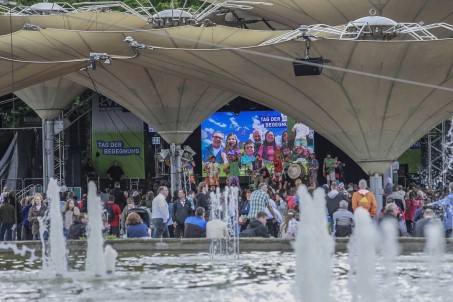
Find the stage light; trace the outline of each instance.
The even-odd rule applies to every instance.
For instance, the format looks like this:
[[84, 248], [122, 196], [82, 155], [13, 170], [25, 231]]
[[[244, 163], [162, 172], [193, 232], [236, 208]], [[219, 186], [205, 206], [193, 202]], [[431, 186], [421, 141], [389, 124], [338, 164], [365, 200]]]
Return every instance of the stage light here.
[[324, 61], [322, 57], [318, 58], [315, 58], [297, 59], [293, 61], [293, 65], [295, 76], [304, 76], [321, 75], [324, 62]]

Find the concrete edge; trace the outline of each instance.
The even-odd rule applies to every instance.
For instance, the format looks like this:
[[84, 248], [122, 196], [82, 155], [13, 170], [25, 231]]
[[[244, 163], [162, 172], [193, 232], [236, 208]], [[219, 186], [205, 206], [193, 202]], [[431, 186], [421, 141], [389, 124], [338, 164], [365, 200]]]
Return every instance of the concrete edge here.
[[[192, 239], [181, 239], [170, 238], [166, 239], [129, 239], [107, 240], [104, 244], [110, 244], [117, 252], [159, 252], [182, 253], [190, 253], [209, 252], [209, 248], [211, 243], [211, 239], [202, 238]], [[239, 238], [239, 248], [241, 252], [266, 252], [270, 251], [285, 252], [290, 252], [294, 251], [293, 246], [295, 242], [294, 240], [275, 238], [271, 239], [263, 238]], [[424, 251], [426, 240], [425, 238], [399, 238], [402, 254], [419, 253]], [[67, 240], [67, 247], [70, 254], [76, 252], [83, 252], [86, 250], [87, 240]], [[25, 247], [30, 249], [34, 249], [37, 253], [41, 253], [41, 245], [40, 241], [19, 241], [15, 242], [4, 242], [7, 244], [15, 244], [19, 250]], [[348, 238], [335, 238], [335, 253], [343, 253], [347, 252]], [[453, 239], [446, 239], [446, 249], [447, 253], [453, 253]], [[8, 253], [12, 254], [13, 250], [0, 243], [0, 254]]]

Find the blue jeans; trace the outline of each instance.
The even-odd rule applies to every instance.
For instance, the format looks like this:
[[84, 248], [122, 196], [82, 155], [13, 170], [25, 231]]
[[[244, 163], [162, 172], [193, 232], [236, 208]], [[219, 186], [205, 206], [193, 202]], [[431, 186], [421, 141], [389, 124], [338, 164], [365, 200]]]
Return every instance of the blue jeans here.
[[4, 241], [5, 239], [5, 232], [6, 234], [6, 241], [12, 241], [12, 229], [11, 229], [14, 224], [15, 223], [2, 223], [0, 227], [0, 241]]
[[164, 222], [162, 218], [154, 218], [152, 220], [154, 227], [153, 236], [151, 237], [156, 238], [162, 238], [160, 237], [168, 238], [169, 236], [167, 227], [167, 223], [166, 221]]

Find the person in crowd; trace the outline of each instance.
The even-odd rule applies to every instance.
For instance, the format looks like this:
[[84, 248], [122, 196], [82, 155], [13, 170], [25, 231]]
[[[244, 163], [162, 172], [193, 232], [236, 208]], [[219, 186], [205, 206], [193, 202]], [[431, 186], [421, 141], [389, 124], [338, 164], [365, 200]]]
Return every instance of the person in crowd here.
[[168, 236], [171, 238], [174, 238], [174, 232], [175, 228], [174, 226], [172, 217], [173, 209], [175, 202], [175, 198], [176, 198], [177, 201], [177, 191], [172, 195], [176, 197], [174, 198], [171, 198], [170, 195], [166, 198], [169, 215], [170, 215], [168, 220], [167, 223]]
[[323, 175], [326, 179], [327, 180], [327, 184], [330, 185], [331, 183], [332, 182], [336, 180], [335, 175], [335, 159], [331, 157], [331, 153], [327, 153], [325, 160], [324, 158], [323, 167]]
[[358, 207], [362, 207], [366, 209], [370, 214], [371, 217], [374, 217], [376, 213], [377, 207], [376, 199], [373, 193], [367, 190], [367, 184], [366, 180], [363, 179], [359, 181], [359, 185], [358, 186], [359, 190], [353, 194], [352, 201], [352, 207], [354, 212]]
[[196, 207], [195, 203], [196, 197], [195, 191], [191, 190], [188, 190], [187, 193], [187, 197], [186, 197], [191, 209], [193, 216], [195, 213]]
[[174, 234], [175, 238], [184, 237], [184, 233], [185, 223], [186, 218], [192, 215], [192, 210], [189, 203], [186, 198], [185, 192], [182, 189], [178, 191], [178, 198], [173, 204], [172, 218], [173, 222], [174, 230]]
[[40, 229], [39, 218], [43, 218], [46, 212], [47, 208], [43, 201], [43, 197], [38, 193], [36, 194], [35, 194], [32, 202], [32, 206], [29, 211], [28, 219], [31, 225], [32, 231], [33, 240], [40, 240]]
[[273, 132], [269, 130], [270, 131], [267, 131], [265, 135], [265, 139], [263, 143], [260, 147], [257, 153], [258, 154], [260, 155], [260, 159], [264, 161], [273, 161], [275, 156], [276, 152], [280, 150], [279, 146], [277, 145], [275, 140], [275, 136]]
[[195, 206], [197, 207], [201, 207], [205, 209], [205, 216], [208, 220], [210, 216], [210, 202], [208, 192], [208, 185], [204, 182], [200, 182], [198, 186], [198, 192], [196, 196], [195, 197]]
[[87, 194], [83, 194], [82, 197], [82, 199], [78, 202], [77, 206], [79, 209], [81, 214], [82, 213], [88, 213], [88, 209]]
[[338, 210], [340, 206], [340, 202], [343, 200], [348, 200], [348, 198], [341, 193], [340, 193], [337, 185], [336, 182], [332, 182], [330, 186], [330, 192], [325, 196], [326, 202], [326, 207], [328, 211], [328, 215], [332, 218], [333, 218], [333, 214]]
[[341, 162], [338, 158], [339, 157], [335, 157], [335, 165], [334, 163], [335, 171], [335, 179], [339, 182], [344, 182], [344, 169], [345, 164]]
[[212, 144], [204, 149], [202, 153], [203, 155], [203, 162], [207, 162], [210, 161], [210, 157], [214, 155], [215, 161], [215, 162], [220, 163], [219, 164], [227, 162], [227, 158], [226, 154], [225, 149], [223, 146], [224, 135], [223, 133], [219, 131], [214, 131], [211, 136]]
[[13, 232], [12, 228], [16, 221], [16, 215], [15, 204], [16, 202], [14, 192], [10, 192], [6, 194], [0, 207], [0, 241], [11, 241], [13, 240], [12, 236]]
[[274, 169], [273, 174], [273, 181], [278, 187], [278, 189], [282, 189], [283, 181], [282, 177], [283, 171], [283, 164], [282, 153], [280, 152], [276, 152], [273, 162]]
[[205, 238], [206, 236], [206, 227], [207, 223], [205, 219], [205, 212], [204, 208], [200, 207], [198, 207], [195, 211], [195, 216], [191, 216], [186, 218], [185, 223], [184, 238]]
[[116, 203], [119, 207], [121, 211], [123, 210], [126, 205], [126, 198], [124, 193], [122, 189], [121, 190], [121, 186], [120, 182], [115, 182], [114, 184], [114, 188], [110, 191], [110, 195], [113, 195], [115, 198], [115, 205]]
[[230, 169], [229, 176], [230, 174], [228, 184], [230, 186], [232, 186], [234, 182], [235, 184], [239, 186], [240, 184], [239, 178], [240, 172], [240, 165], [241, 167], [240, 161], [237, 155], [235, 154], [233, 154], [229, 159], [229, 171]]
[[415, 223], [419, 220], [423, 218], [423, 216], [425, 208], [426, 207], [430, 204], [430, 200], [426, 199], [424, 199], [421, 206], [415, 211], [414, 218], [414, 223]]
[[228, 235], [228, 227], [227, 223], [218, 218], [214, 218], [214, 219], [209, 220], [206, 225], [206, 238], [213, 239], [217, 239], [226, 238]]
[[91, 159], [87, 159], [87, 160], [83, 168], [83, 172], [87, 178], [88, 179], [93, 179], [97, 177], [97, 173]]
[[295, 209], [298, 204], [296, 199], [297, 197], [297, 188], [291, 188], [286, 198], [287, 204], [287, 206], [288, 210], [292, 210]]
[[206, 177], [205, 182], [210, 186], [219, 186], [219, 180], [220, 166], [218, 162], [216, 162], [216, 157], [212, 155], [209, 157], [209, 161], [205, 166]]
[[262, 132], [259, 130], [254, 130], [252, 134], [252, 136], [254, 144], [254, 156], [256, 156], [257, 155], [260, 148], [262, 144]]
[[110, 182], [110, 188], [113, 188], [116, 182], [121, 183], [122, 178], [125, 174], [122, 168], [118, 165], [118, 161], [114, 160], [112, 165], [107, 171], [107, 176]]
[[0, 195], [0, 204], [4, 203], [4, 201], [7, 195], [8, 195], [10, 191], [8, 186], [4, 186], [1, 194]]
[[81, 238], [86, 238], [87, 236], [87, 231], [86, 227], [88, 222], [88, 215], [85, 213], [81, 213], [78, 217], [69, 228], [68, 230], [67, 239], [70, 240], [78, 240]]
[[395, 185], [394, 185], [392, 189], [392, 192], [386, 196], [387, 203], [392, 201], [399, 207], [402, 212], [405, 212], [406, 208], [405, 198], [405, 192], [403, 191], [404, 193], [402, 193], [397, 189], [401, 186]]
[[195, 184], [195, 182], [194, 169], [196, 165], [195, 162], [188, 152], [184, 152], [182, 156], [183, 166], [182, 165], [183, 170], [189, 178], [190, 184]]
[[264, 163], [262, 173], [263, 180], [263, 183], [267, 184], [269, 186], [271, 178], [270, 172], [269, 171], [266, 165]]
[[69, 228], [73, 223], [74, 221], [78, 220], [78, 216], [80, 215], [80, 211], [78, 207], [75, 206], [74, 201], [75, 200], [69, 199], [66, 203], [64, 208], [62, 212], [63, 216], [64, 228], [64, 235], [67, 236]]
[[319, 163], [317, 159], [316, 158], [315, 153], [311, 153], [309, 156], [308, 168], [309, 172], [309, 185], [316, 188], [318, 185], [317, 176], [318, 178]]
[[438, 206], [442, 206], [444, 209], [445, 213], [443, 221], [444, 228], [446, 233], [446, 237], [449, 238], [452, 236], [453, 211], [453, 182], [450, 182], [448, 188], [449, 194], [442, 199], [438, 201], [432, 203], [431, 205]]
[[250, 201], [252, 193], [252, 191], [251, 190], [247, 190], [244, 197], [241, 201], [239, 205], [239, 215], [240, 213], [239, 222], [241, 230], [245, 230], [248, 224], [248, 216], [247, 218], [250, 208]]
[[434, 223], [438, 223], [442, 226], [442, 222], [439, 219], [435, 217], [435, 214], [433, 210], [429, 208], [425, 210], [423, 214], [423, 218], [419, 220], [415, 223], [415, 231], [414, 236], [417, 237], [425, 237], [425, 229], [427, 225]]
[[352, 233], [354, 226], [354, 215], [348, 209], [348, 204], [349, 204], [347, 200], [341, 200], [339, 203], [339, 208], [333, 213], [332, 218], [332, 235], [336, 237], [349, 237]]
[[299, 220], [298, 213], [294, 210], [290, 210], [286, 213], [285, 220], [282, 224], [281, 224], [278, 237], [280, 238], [291, 239], [295, 239], [296, 237], [299, 226], [299, 223], [298, 218]]
[[104, 205], [104, 209], [107, 215], [107, 219], [109, 226], [110, 224], [110, 229], [109, 234], [115, 236], [119, 238], [120, 236], [120, 231], [119, 218], [121, 214], [121, 210], [119, 206], [115, 202], [115, 196], [111, 195], [110, 195], [107, 202]]
[[292, 162], [291, 155], [284, 155], [283, 168], [282, 176], [283, 188], [286, 189], [287, 189], [292, 185], [293, 181], [289, 176], [288, 173], [289, 167], [291, 166]]
[[144, 223], [143, 222], [139, 214], [134, 212], [132, 212], [128, 214], [126, 222], [126, 230], [127, 238], [142, 238], [149, 237], [148, 228], [148, 226]]
[[266, 226], [267, 220], [267, 215], [265, 212], [261, 211], [256, 214], [256, 218], [252, 220], [246, 230], [242, 231], [239, 236], [242, 237], [259, 237], [270, 238], [269, 230]]
[[255, 157], [255, 161], [252, 162], [252, 178], [254, 182], [254, 186], [257, 187], [261, 182], [262, 184], [264, 180], [263, 177], [263, 171], [265, 166], [263, 161], [260, 159], [260, 155], [256, 153]]
[[167, 225], [168, 220], [170, 216], [169, 214], [168, 205], [166, 199], [169, 193], [169, 189], [165, 186], [161, 186], [158, 190], [158, 195], [153, 199], [152, 206], [152, 219], [154, 227], [154, 233], [152, 237], [154, 238], [169, 237]]
[[23, 207], [21, 211], [21, 216], [23, 217], [22, 234], [22, 240], [33, 240], [32, 230], [32, 226], [29, 220], [29, 212], [32, 206], [32, 204], [34, 197], [30, 196], [25, 198], [24, 206]]
[[404, 216], [408, 233], [412, 235], [413, 234], [414, 220], [415, 213], [417, 209], [421, 207], [422, 202], [418, 199], [417, 198], [417, 192], [416, 194], [414, 190], [409, 193], [408, 199], [405, 200], [406, 207], [406, 211], [404, 212]]
[[382, 222], [387, 220], [392, 222], [395, 226], [395, 228], [399, 230], [398, 231], [400, 237], [409, 237], [406, 226], [404, 220], [399, 213], [399, 211], [398, 206], [394, 203], [388, 203], [386, 206], [382, 216], [381, 215], [378, 221], [381, 226]]
[[135, 202], [133, 198], [132, 197], [128, 197], [130, 198], [127, 198], [127, 204], [124, 208], [121, 215], [120, 216], [120, 233], [121, 235], [125, 233], [126, 229], [126, 221], [128, 216], [129, 210], [135, 208]]
[[268, 208], [273, 217], [277, 217], [272, 206], [270, 204], [269, 200], [270, 198], [268, 193], [266, 193], [268, 188], [268, 184], [263, 183], [258, 186], [258, 190], [254, 191], [251, 196], [250, 201], [250, 208], [249, 212], [248, 217], [250, 221], [251, 222], [256, 219], [256, 215], [260, 212], [264, 212], [266, 207], [267, 208]]
[[286, 217], [286, 212], [287, 214], [288, 208], [287, 203], [284, 197], [283, 193], [280, 192], [275, 195], [275, 202], [277, 206], [277, 209], [282, 217]]
[[269, 209], [265, 207], [265, 212], [267, 216], [266, 226], [268, 227], [269, 232], [271, 236], [275, 238], [278, 237], [280, 226], [283, 222], [282, 216], [281, 216], [279, 210], [278, 212], [277, 206], [275, 202], [272, 198], [269, 198], [269, 203], [273, 209], [274, 213], [274, 214], [270, 213]]

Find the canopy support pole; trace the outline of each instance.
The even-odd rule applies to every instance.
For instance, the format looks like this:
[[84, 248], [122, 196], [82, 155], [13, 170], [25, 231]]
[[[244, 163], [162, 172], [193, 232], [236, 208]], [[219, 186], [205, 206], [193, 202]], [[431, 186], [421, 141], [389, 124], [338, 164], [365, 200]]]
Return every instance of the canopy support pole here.
[[171, 177], [171, 194], [177, 190], [181, 189], [181, 156], [182, 154], [181, 145], [172, 143], [171, 146], [171, 157], [170, 155], [171, 163], [170, 167], [171, 169], [170, 173]]
[[42, 127], [43, 149], [43, 184], [44, 192], [48, 191], [47, 190], [47, 186], [51, 178], [55, 178], [54, 149], [54, 136], [55, 138], [54, 129], [54, 120], [48, 120], [42, 119]]

